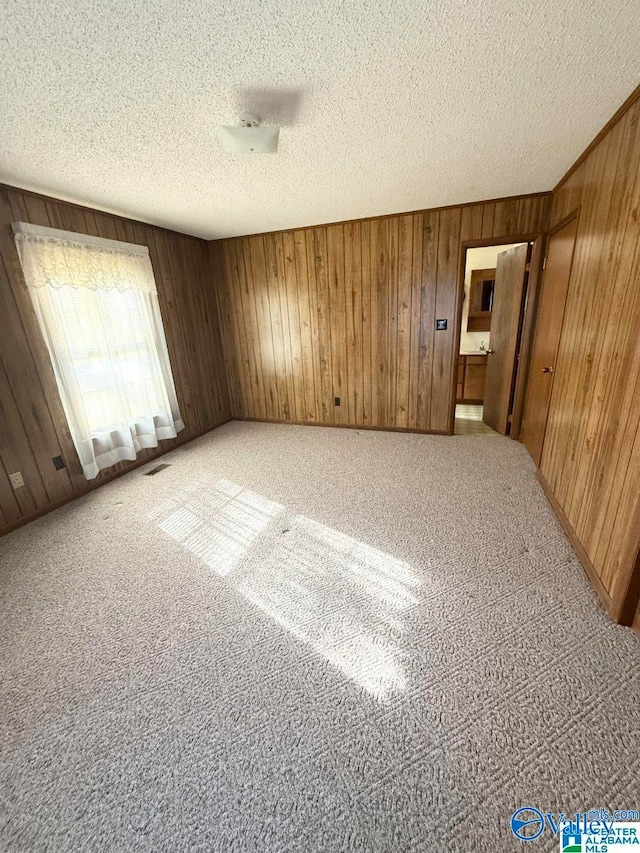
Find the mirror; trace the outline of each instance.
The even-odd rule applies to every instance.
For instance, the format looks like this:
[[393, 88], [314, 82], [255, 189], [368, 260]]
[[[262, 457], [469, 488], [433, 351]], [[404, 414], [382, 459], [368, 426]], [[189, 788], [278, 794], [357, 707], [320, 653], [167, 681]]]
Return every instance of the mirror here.
[[472, 270], [469, 294], [469, 307], [467, 325], [467, 331], [472, 332], [490, 331], [495, 283], [496, 269], [486, 269]]

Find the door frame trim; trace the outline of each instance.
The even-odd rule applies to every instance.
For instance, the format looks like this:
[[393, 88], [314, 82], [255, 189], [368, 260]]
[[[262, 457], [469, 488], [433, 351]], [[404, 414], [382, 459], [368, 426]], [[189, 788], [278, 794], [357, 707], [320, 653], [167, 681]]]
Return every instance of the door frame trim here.
[[[517, 370], [514, 400], [524, 399], [526, 385], [520, 387], [524, 380], [523, 373], [528, 374], [528, 365], [531, 348], [530, 332], [534, 324], [530, 316], [533, 309], [537, 304], [537, 295], [539, 284], [545, 237], [547, 232], [537, 231], [523, 234], [465, 240], [460, 242], [458, 284], [456, 291], [456, 303], [454, 312], [455, 324], [452, 359], [452, 378], [450, 404], [449, 435], [454, 435], [457, 382], [457, 360], [459, 354], [467, 249], [524, 243], [533, 243], [522, 329], [520, 352], [526, 352], [526, 363], [524, 373], [521, 366], [525, 359], [521, 358]], [[525, 329], [529, 330], [529, 339], [525, 339]], [[509, 437], [516, 438], [513, 433], [513, 422]], [[533, 264], [537, 258], [537, 269]], [[533, 300], [529, 297], [533, 293]], [[518, 424], [518, 434], [520, 429]]]
[[579, 218], [581, 207], [579, 204], [578, 206], [552, 226], [545, 233], [545, 249], [547, 249], [549, 240], [552, 235], [564, 227], [575, 218]]

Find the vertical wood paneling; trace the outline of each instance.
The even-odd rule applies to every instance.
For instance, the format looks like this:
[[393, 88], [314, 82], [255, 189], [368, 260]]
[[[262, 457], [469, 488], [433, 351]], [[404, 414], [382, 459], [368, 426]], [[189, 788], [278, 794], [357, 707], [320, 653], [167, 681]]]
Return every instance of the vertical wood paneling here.
[[541, 465], [542, 474], [609, 597], [615, 615], [628, 582], [640, 534], [636, 525], [640, 472], [640, 102], [635, 102], [552, 196], [552, 225], [579, 208], [578, 230]]
[[[161, 442], [158, 449], [143, 450], [138, 459], [152, 458], [229, 419], [231, 415], [220, 328], [233, 334], [236, 326], [229, 315], [220, 323], [207, 242], [150, 226], [3, 186], [0, 190], [0, 316], [3, 330], [0, 336], [0, 531], [84, 493], [115, 474], [132, 468], [132, 463], [123, 462], [103, 472], [91, 484], [85, 480], [70, 436], [46, 346], [43, 341], [23, 278], [11, 227], [12, 222], [19, 221], [147, 245], [157, 283], [160, 305], [181, 413], [186, 427], [175, 440]], [[26, 485], [14, 491], [9, 484], [8, 474], [21, 470]], [[58, 472], [53, 465], [52, 458], [61, 454], [67, 466]], [[236, 345], [228, 348], [235, 354]]]
[[[4, 463], [0, 459], [0, 521], [3, 527], [11, 524], [17, 521], [22, 515], [22, 510], [12, 489]], [[0, 416], [2, 416], [2, 401], [0, 398]], [[5, 420], [3, 416], [1, 427], [5, 429]], [[0, 453], [2, 448], [0, 444]]]
[[293, 241], [295, 264], [291, 271], [291, 276], [287, 278], [287, 290], [288, 298], [296, 302], [298, 310], [297, 318], [300, 341], [300, 359], [303, 367], [297, 381], [302, 383], [304, 391], [304, 407], [301, 420], [312, 422], [318, 420], [318, 408], [315, 394], [316, 382], [316, 369], [315, 360], [316, 354], [314, 346], [312, 313], [309, 277], [307, 273], [308, 267], [306, 237], [305, 232], [298, 231], [293, 233]]
[[388, 386], [386, 392], [388, 402], [387, 421], [390, 426], [396, 427], [396, 419], [398, 340], [398, 260], [399, 218], [395, 217], [388, 220], [389, 229], [388, 234], [388, 265], [387, 270], [388, 320], [386, 340], [386, 355]]
[[[638, 267], [633, 268], [635, 256], [629, 249], [634, 240], [634, 225], [632, 214], [634, 181], [640, 177], [640, 135], [638, 125], [631, 127], [631, 122], [621, 122], [611, 132], [612, 139], [619, 129], [615, 175], [619, 178], [612, 181], [613, 190], [595, 289], [601, 296], [601, 305], [588, 341], [588, 354], [592, 367], [591, 381], [594, 399], [602, 401], [602, 406], [590, 407], [583, 428], [587, 439], [584, 450], [572, 474], [572, 497], [566, 514], [578, 516], [578, 527], [594, 517], [594, 488], [606, 475], [622, 429], [614, 438], [601, 428], [613, 415], [611, 407], [617, 403], [615, 392], [622, 378], [628, 390], [627, 376], [638, 376], [638, 365], [632, 359], [640, 350], [625, 346], [635, 331], [633, 325], [639, 310], [640, 287], [634, 285], [638, 280]], [[583, 483], [583, 490], [576, 489], [576, 483]], [[598, 534], [592, 527], [590, 535]], [[611, 149], [608, 159], [613, 160]]]
[[361, 262], [362, 312], [363, 345], [362, 368], [363, 408], [363, 426], [373, 426], [372, 408], [373, 402], [371, 374], [372, 328], [371, 285], [372, 281], [371, 268], [371, 236], [372, 222], [368, 220], [361, 223], [361, 235], [360, 256]]
[[388, 298], [388, 275], [389, 255], [388, 250], [389, 224], [387, 219], [372, 220], [371, 254], [370, 259], [372, 282], [371, 313], [372, 345], [371, 359], [372, 379], [372, 425], [377, 426], [392, 426], [387, 414], [389, 398], [388, 356], [387, 341], [389, 333]]
[[334, 386], [332, 338], [330, 303], [330, 286], [328, 264], [327, 228], [321, 228], [313, 231], [312, 238], [314, 249], [313, 260], [315, 268], [315, 275], [318, 317], [318, 343], [320, 360], [321, 392], [320, 401], [324, 422], [331, 423], [335, 422], [334, 399]]
[[[252, 418], [448, 432], [450, 427], [461, 250], [461, 241], [510, 239], [540, 233], [544, 228], [549, 194], [537, 195], [263, 235], [214, 241], [210, 246], [213, 272], [218, 279], [222, 321], [229, 369], [241, 375], [230, 377], [236, 415]], [[435, 333], [435, 317], [448, 319], [448, 331]], [[244, 255], [245, 263], [240, 273], [236, 256]], [[340, 397], [341, 406], [334, 406], [334, 397]]]
[[413, 269], [413, 216], [403, 216], [398, 219], [398, 251], [396, 304], [397, 308], [397, 317], [395, 338], [396, 346], [396, 377], [394, 419], [394, 426], [407, 428], [409, 415], [409, 391], [411, 344], [412, 304]]
[[284, 235], [280, 234], [276, 246], [276, 255], [278, 274], [278, 298], [282, 325], [283, 351], [287, 381], [287, 418], [294, 420], [299, 419], [302, 408], [303, 390], [299, 393], [295, 380], [296, 374], [293, 367], [294, 350], [299, 352], [299, 326], [295, 325], [293, 330], [290, 319], [290, 312], [294, 308], [289, 303], [286, 286], [286, 278], [287, 270], [285, 262]]
[[[28, 293], [22, 285], [23, 279], [11, 228], [12, 215], [8, 197], [1, 192], [0, 251], [2, 255], [0, 262], [0, 312], [8, 332], [0, 336], [0, 359], [4, 366], [7, 382], [28, 439], [39, 478], [31, 477], [37, 509], [62, 500], [73, 492], [69, 470], [56, 471], [51, 462], [52, 457], [70, 450], [64, 441], [66, 432], [57, 433], [50, 408], [33, 404], [44, 395], [44, 388], [51, 390], [55, 384], [50, 366], [50, 378], [44, 371], [38, 372], [35, 358], [46, 353]], [[48, 219], [44, 203], [39, 203], [38, 214], [41, 224], [48, 225]], [[44, 485], [44, 495], [36, 495], [39, 479]], [[14, 467], [8, 473], [20, 470]], [[38, 338], [43, 345], [38, 348]]]
[[494, 235], [494, 230], [493, 223], [494, 225], [496, 203], [487, 203], [482, 205], [482, 220], [480, 238], [490, 238]]
[[7, 476], [20, 470], [25, 480], [25, 486], [13, 492], [22, 515], [28, 515], [47, 505], [49, 498], [21, 416], [6, 371], [0, 363], [0, 452], [7, 477], [6, 483], [11, 487]]
[[348, 386], [348, 423], [364, 423], [362, 370], [363, 356], [363, 338], [362, 273], [360, 247], [360, 234], [361, 222], [346, 223], [344, 240], [346, 327], [347, 368]]
[[279, 299], [283, 328], [283, 345], [287, 375], [288, 415], [289, 419], [297, 420], [301, 418], [304, 405], [304, 391], [300, 361], [300, 330], [297, 301], [289, 302], [287, 287], [287, 279], [292, 280], [295, 262], [292, 239], [292, 235], [279, 235], [281, 239], [277, 241], [277, 258], [279, 289]]
[[422, 263], [423, 251], [423, 215], [419, 213], [410, 217], [412, 226], [412, 246], [410, 294], [411, 301], [409, 351], [408, 356], [409, 362], [408, 399], [407, 397], [408, 413], [407, 427], [411, 429], [418, 429], [418, 367], [420, 358], [421, 306]]
[[330, 319], [331, 383], [331, 396], [340, 398], [340, 406], [334, 405], [334, 423], [349, 423], [349, 409], [347, 392], [348, 380], [348, 346], [334, 345], [333, 340], [347, 342], [347, 316], [345, 294], [345, 258], [343, 225], [335, 225], [327, 228], [327, 253], [328, 315]]
[[[229, 396], [230, 414], [237, 417], [245, 417], [247, 412], [246, 407], [246, 395], [251, 393], [248, 369], [248, 350], [241, 337], [240, 329], [244, 330], [244, 325], [235, 321], [235, 301], [239, 295], [238, 290], [234, 288], [233, 292], [227, 292], [225, 298], [219, 297], [219, 308], [222, 346], [227, 370]], [[211, 257], [216, 267], [212, 271], [213, 280], [219, 281], [231, 275], [228, 254], [223, 260], [220, 256], [216, 255]], [[227, 268], [223, 271], [216, 266], [223, 262], [227, 264]]]
[[249, 292], [245, 264], [244, 249], [242, 241], [237, 241], [232, 248], [231, 259], [233, 276], [236, 286], [235, 292], [236, 312], [236, 319], [240, 327], [244, 343], [242, 353], [247, 359], [248, 380], [247, 399], [250, 410], [258, 411], [262, 417], [266, 416], [264, 397], [259, 391], [262, 387], [261, 364], [257, 348], [259, 341], [254, 331], [254, 306], [252, 296]]
[[439, 228], [440, 212], [425, 212], [423, 217], [422, 264], [420, 283], [420, 311], [419, 334], [418, 369], [417, 429], [429, 429], [431, 421], [431, 405], [433, 393], [433, 364], [436, 300], [438, 249], [440, 233]]
[[308, 231], [299, 232], [304, 245], [304, 256], [306, 260], [306, 276], [304, 267], [300, 267], [299, 273], [305, 277], [301, 280], [307, 284], [309, 307], [311, 353], [313, 368], [314, 384], [312, 389], [315, 413], [315, 422], [329, 422], [327, 418], [326, 406], [322, 398], [322, 389], [326, 381], [324, 375], [326, 371], [326, 361], [324, 339], [322, 335], [323, 324], [320, 307], [322, 303], [318, 296], [318, 289], [316, 271], [316, 254], [314, 234]]
[[285, 340], [283, 324], [283, 317], [280, 304], [280, 273], [283, 271], [278, 269], [278, 255], [281, 251], [281, 239], [270, 241], [262, 241], [264, 250], [266, 273], [266, 307], [271, 327], [271, 339], [273, 347], [273, 369], [277, 393], [277, 417], [282, 420], [290, 420], [290, 374], [288, 368], [286, 352], [290, 345], [290, 340], [285, 346]]
[[[452, 393], [453, 371], [457, 369], [457, 360], [454, 356], [453, 345], [456, 338], [456, 332], [458, 292], [457, 285], [459, 278], [461, 208], [453, 208], [440, 212], [440, 238], [438, 242], [436, 301], [435, 311], [436, 319], [441, 318], [447, 319], [448, 323], [446, 331], [435, 331], [434, 336], [432, 392], [431, 399], [430, 430], [438, 432], [445, 432], [449, 431], [453, 401]], [[508, 205], [508, 210], [514, 209], [515, 205], [511, 201]]]

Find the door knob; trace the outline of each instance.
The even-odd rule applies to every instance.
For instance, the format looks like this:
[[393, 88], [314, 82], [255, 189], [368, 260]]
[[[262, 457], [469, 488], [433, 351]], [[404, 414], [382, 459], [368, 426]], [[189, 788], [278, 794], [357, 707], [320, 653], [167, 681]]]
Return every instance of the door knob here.
[[543, 367], [542, 370], [543, 373], [548, 373], [552, 374], [554, 371], [554, 370], [553, 366], [546, 366], [548, 367]]
[[492, 349], [487, 349], [486, 352], [487, 355], [495, 353], [494, 352], [494, 350]]

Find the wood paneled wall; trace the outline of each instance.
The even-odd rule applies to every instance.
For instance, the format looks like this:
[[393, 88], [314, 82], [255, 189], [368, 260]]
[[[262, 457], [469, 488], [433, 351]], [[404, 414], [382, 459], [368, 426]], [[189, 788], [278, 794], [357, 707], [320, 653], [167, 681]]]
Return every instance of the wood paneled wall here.
[[[230, 417], [228, 392], [217, 313], [217, 303], [211, 284], [208, 245], [205, 241], [7, 187], [0, 187], [0, 532], [77, 496], [137, 464], [123, 461], [89, 483], [84, 479], [69, 432], [50, 362], [23, 280], [11, 227], [14, 220], [99, 236], [148, 246], [157, 283], [161, 309], [181, 414], [186, 426], [175, 440], [162, 441], [157, 449], [141, 451], [138, 459], [147, 460], [220, 424]], [[19, 471], [23, 474], [25, 486], [13, 491], [7, 475]], [[62, 454], [67, 467], [57, 472], [51, 458]]]
[[603, 596], [615, 617], [619, 616], [640, 538], [640, 267], [640, 100], [636, 100], [584, 160], [554, 192], [551, 215], [552, 226], [579, 208], [578, 230], [541, 466], [541, 473], [588, 558]]
[[[212, 264], [219, 283], [220, 309], [226, 358], [229, 368], [232, 412], [235, 417], [266, 420], [402, 429], [446, 433], [450, 430], [453, 401], [453, 372], [457, 363], [458, 301], [463, 242], [483, 239], [510, 242], [545, 230], [549, 194], [542, 194], [302, 229], [215, 241], [211, 245]], [[448, 320], [447, 331], [435, 331], [436, 317]]]

